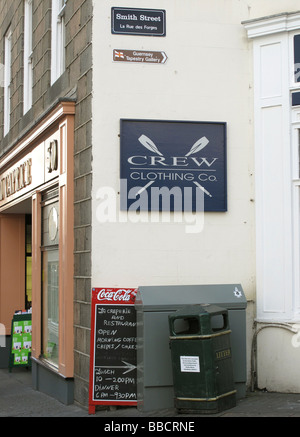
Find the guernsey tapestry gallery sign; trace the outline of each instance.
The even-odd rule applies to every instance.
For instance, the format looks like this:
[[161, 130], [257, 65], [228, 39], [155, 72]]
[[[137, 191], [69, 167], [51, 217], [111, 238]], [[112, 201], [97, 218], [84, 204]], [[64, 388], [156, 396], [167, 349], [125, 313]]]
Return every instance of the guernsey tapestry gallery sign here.
[[168, 211], [227, 211], [226, 158], [226, 123], [220, 122], [164, 121], [122, 119], [121, 123], [120, 148], [121, 210]]

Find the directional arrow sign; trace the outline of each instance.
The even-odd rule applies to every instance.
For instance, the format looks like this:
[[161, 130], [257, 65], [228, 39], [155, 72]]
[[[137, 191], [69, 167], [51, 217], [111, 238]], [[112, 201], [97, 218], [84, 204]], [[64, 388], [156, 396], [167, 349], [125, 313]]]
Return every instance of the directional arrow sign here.
[[161, 51], [151, 51], [131, 50], [113, 49], [113, 62], [130, 62], [137, 63], [158, 64], [164, 64], [167, 59], [165, 52]]
[[136, 366], [126, 362], [127, 361], [121, 361], [126, 365], [122, 366], [108, 366], [110, 367], [104, 366], [95, 366], [96, 371], [98, 367], [99, 368], [103, 368], [108, 369], [106, 368], [113, 369], [127, 369], [122, 373], [124, 374], [128, 373], [133, 370], [136, 369]]

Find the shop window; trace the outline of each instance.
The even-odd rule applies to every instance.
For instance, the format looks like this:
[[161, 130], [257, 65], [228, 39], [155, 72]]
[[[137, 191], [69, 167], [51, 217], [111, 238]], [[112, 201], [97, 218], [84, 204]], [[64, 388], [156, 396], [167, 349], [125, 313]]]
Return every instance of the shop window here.
[[292, 93], [292, 106], [299, 106], [300, 104], [300, 92], [296, 92]]
[[26, 290], [25, 299], [26, 309], [30, 309], [32, 305], [32, 224], [31, 215], [26, 215], [25, 222], [25, 228], [26, 226], [25, 235], [25, 260], [26, 266], [25, 264], [26, 280]]
[[32, 54], [33, 56], [32, 49], [32, 0], [25, 0], [24, 5], [24, 89], [24, 103], [23, 110], [24, 114], [31, 108], [32, 104]]
[[51, 364], [58, 368], [59, 334], [59, 244], [59, 229], [58, 229], [59, 215], [58, 188], [44, 194], [42, 198], [42, 353], [44, 358]]
[[6, 33], [4, 40], [4, 58], [5, 56], [4, 63], [4, 106], [3, 110], [4, 116], [4, 136], [9, 132], [10, 126], [10, 107], [11, 85], [11, 45], [12, 33], [10, 29]]
[[300, 82], [300, 34], [294, 36], [294, 79], [295, 82]]
[[61, 76], [65, 69], [65, 21], [64, 17], [67, 0], [52, 0], [52, 28], [51, 51], [51, 85]]

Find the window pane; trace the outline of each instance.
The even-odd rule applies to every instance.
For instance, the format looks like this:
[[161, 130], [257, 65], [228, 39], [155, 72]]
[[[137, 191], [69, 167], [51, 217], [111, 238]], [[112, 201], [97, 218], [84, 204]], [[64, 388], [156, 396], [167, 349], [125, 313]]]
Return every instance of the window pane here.
[[65, 69], [65, 33], [64, 12], [64, 8], [65, 2], [62, 0], [52, 0], [52, 28], [51, 51], [51, 85], [61, 76]]
[[5, 37], [5, 56], [4, 79], [4, 106], [3, 110], [4, 114], [4, 135], [8, 134], [10, 127], [10, 97], [11, 75], [11, 31], [9, 30]]
[[59, 301], [58, 286], [59, 268], [58, 249], [54, 250], [48, 250], [43, 253], [43, 329], [43, 356], [56, 366], [58, 366], [59, 329]]
[[294, 68], [295, 82], [300, 82], [300, 34], [294, 36]]
[[32, 0], [25, 0], [24, 11], [24, 104], [23, 108], [24, 114], [31, 108], [32, 104]]
[[58, 367], [59, 341], [59, 244], [59, 202], [57, 198], [58, 192], [57, 188], [46, 192], [42, 196], [42, 263], [42, 348], [43, 356], [54, 366]]
[[26, 232], [25, 241], [26, 247], [25, 245], [26, 267], [26, 297], [25, 295], [26, 309], [27, 309], [31, 308], [32, 304], [32, 232], [31, 215], [27, 215], [26, 218]]

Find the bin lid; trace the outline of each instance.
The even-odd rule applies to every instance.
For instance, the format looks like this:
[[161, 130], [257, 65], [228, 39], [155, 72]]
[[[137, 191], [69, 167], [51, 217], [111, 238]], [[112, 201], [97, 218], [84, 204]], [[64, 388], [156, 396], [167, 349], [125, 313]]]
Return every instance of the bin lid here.
[[205, 315], [227, 314], [227, 310], [223, 307], [218, 306], [214, 304], [193, 304], [189, 305], [186, 305], [177, 310], [171, 314], [169, 315], [169, 319], [172, 320], [178, 318], [187, 317], [187, 318], [191, 317], [195, 317]]
[[135, 302], [135, 306], [138, 311], [152, 311], [175, 310], [180, 308], [184, 305], [207, 304], [214, 304], [219, 305], [228, 309], [242, 309], [247, 307], [247, 301], [241, 284], [208, 284], [204, 285], [175, 285], [153, 286], [139, 286]]
[[[214, 304], [198, 304], [194, 305], [186, 305], [168, 315], [169, 322], [169, 326], [171, 338], [198, 338], [212, 334], [218, 333], [218, 335], [227, 333], [227, 334], [231, 332], [229, 327], [228, 310], [223, 307], [218, 306]], [[175, 321], [179, 321], [183, 319], [188, 323], [184, 326], [178, 324], [175, 330]], [[216, 316], [224, 316], [220, 319], [219, 317], [217, 323], [212, 324], [212, 319]], [[177, 328], [179, 329], [177, 333]]]

